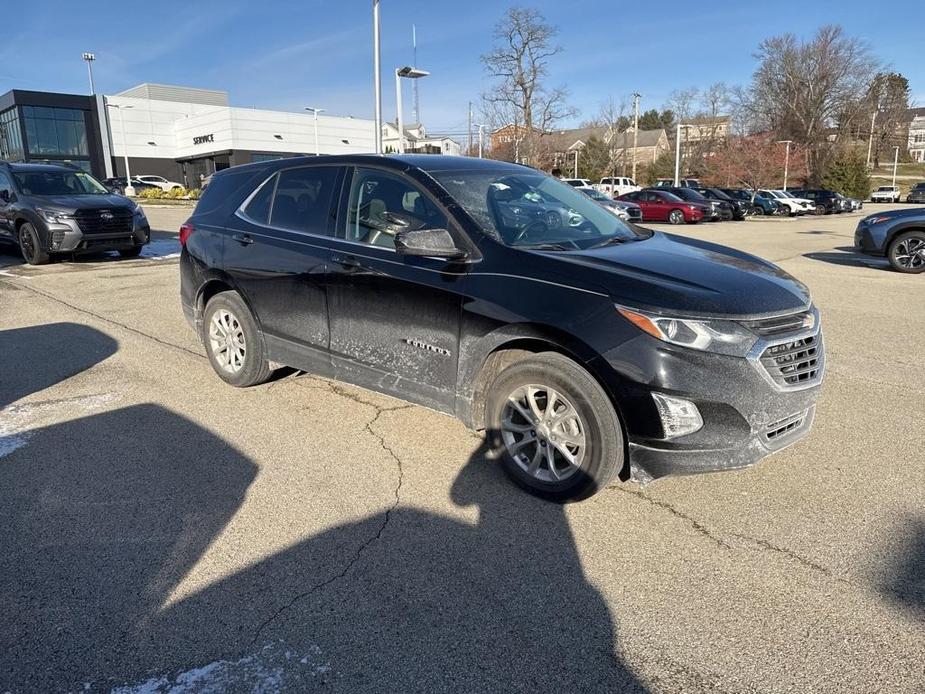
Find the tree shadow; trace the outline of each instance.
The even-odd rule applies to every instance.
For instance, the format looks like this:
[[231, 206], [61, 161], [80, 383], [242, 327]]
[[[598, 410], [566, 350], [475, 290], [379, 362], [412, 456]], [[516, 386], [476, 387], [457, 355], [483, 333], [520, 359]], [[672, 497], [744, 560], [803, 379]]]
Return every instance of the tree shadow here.
[[901, 551], [887, 565], [887, 572], [881, 585], [881, 591], [887, 599], [906, 608], [921, 620], [925, 621], [925, 518], [907, 517], [899, 532], [902, 537]]
[[859, 253], [852, 247], [843, 246], [834, 248], [832, 251], [821, 251], [802, 254], [805, 258], [842, 266], [889, 269], [889, 265], [886, 259]]
[[116, 353], [119, 344], [108, 335], [86, 325], [60, 322], [0, 331], [0, 409], [32, 393], [40, 391], [90, 368]]
[[[53, 691], [141, 684], [139, 691], [168, 691], [173, 684], [194, 681], [201, 686], [179, 691], [252, 691], [255, 666], [261, 690], [422, 691], [644, 691], [618, 656], [614, 623], [606, 602], [586, 577], [564, 508], [517, 492], [480, 447], [461, 471], [450, 490], [453, 503], [477, 511], [477, 520], [463, 521], [404, 506], [332, 528], [224, 578], [201, 579], [185, 597], [173, 594], [238, 509], [255, 475], [257, 466], [218, 438], [177, 414], [151, 404], [86, 417], [32, 432], [28, 447], [15, 452], [0, 467], [0, 488], [7, 490], [0, 518], [6, 531], [0, 538], [0, 595], [6, 623], [0, 634], [0, 689]], [[323, 488], [303, 490], [304, 503], [324, 507], [329, 492]], [[220, 662], [249, 664], [245, 674], [216, 666]], [[287, 643], [285, 657], [269, 649], [272, 643]], [[260, 530], [251, 529], [245, 539], [261, 538]], [[325, 664], [316, 666], [322, 650]]]

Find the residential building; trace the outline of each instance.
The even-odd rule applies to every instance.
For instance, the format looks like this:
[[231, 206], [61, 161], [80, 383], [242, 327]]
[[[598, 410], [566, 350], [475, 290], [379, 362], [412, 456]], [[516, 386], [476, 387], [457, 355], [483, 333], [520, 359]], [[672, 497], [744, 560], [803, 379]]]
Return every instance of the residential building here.
[[[406, 153], [442, 154], [457, 156], [461, 154], [461, 145], [450, 137], [428, 137], [423, 124], [412, 124], [404, 128], [405, 135], [404, 146]], [[389, 122], [383, 124], [383, 151], [386, 153], [399, 152], [399, 141], [397, 124]]]
[[716, 142], [725, 140], [729, 135], [731, 117], [727, 115], [719, 115], [717, 116], [700, 116], [685, 119], [682, 125], [683, 132], [682, 141], [693, 144], [705, 141]]
[[614, 133], [613, 129], [606, 126], [595, 126], [552, 132], [545, 136], [544, 147], [553, 153], [554, 164], [561, 166], [571, 165], [575, 152], [584, 149], [592, 137], [612, 146], [614, 164], [631, 166], [635, 155], [637, 165], [645, 165], [653, 162], [662, 154], [671, 150], [666, 131], [662, 129], [638, 131], [634, 147], [633, 129], [624, 132]]
[[912, 159], [917, 162], [925, 162], [925, 108], [910, 109], [909, 115], [911, 116], [908, 127], [908, 150]]

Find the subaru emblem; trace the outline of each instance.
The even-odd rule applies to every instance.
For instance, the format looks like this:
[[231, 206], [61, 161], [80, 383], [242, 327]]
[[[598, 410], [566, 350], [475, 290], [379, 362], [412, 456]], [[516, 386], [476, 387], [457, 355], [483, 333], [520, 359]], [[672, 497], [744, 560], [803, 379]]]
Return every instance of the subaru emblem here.
[[111, 212], [107, 211], [103, 211], [100, 216], [102, 220], [111, 220], [115, 217], [114, 216]]

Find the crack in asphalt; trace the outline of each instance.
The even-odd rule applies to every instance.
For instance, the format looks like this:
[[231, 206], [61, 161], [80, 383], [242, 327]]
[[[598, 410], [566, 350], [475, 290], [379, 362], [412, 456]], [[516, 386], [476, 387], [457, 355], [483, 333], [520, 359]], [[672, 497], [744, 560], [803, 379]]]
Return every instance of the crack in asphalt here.
[[389, 524], [394, 510], [399, 506], [404, 474], [402, 460], [386, 442], [384, 436], [377, 433], [372, 427], [384, 413], [413, 408], [413, 405], [403, 405], [392, 407], [381, 407], [358, 398], [354, 394], [340, 391], [339, 387], [326, 381], [321, 381], [332, 388], [330, 392], [375, 409], [375, 415], [366, 423], [365, 428], [378, 442], [380, 446], [395, 462], [397, 470], [397, 481], [394, 490], [394, 501], [386, 510], [382, 520], [375, 534], [363, 541], [347, 564], [336, 574], [315, 584], [308, 589], [294, 596], [258, 626], [247, 648], [253, 648], [265, 629], [297, 604], [346, 576], [360, 560], [365, 550], [381, 538]]
[[678, 510], [668, 503], [649, 496], [643, 492], [619, 486], [610, 486], [609, 490], [625, 493], [641, 499], [652, 505], [668, 512], [674, 516], [683, 520], [690, 524], [696, 532], [709, 539], [721, 547], [728, 550], [733, 550], [733, 547], [714, 534], [704, 525], [693, 517], [689, 516]]
[[759, 538], [755, 538], [744, 534], [733, 532], [727, 534], [766, 550], [781, 554], [812, 570], [823, 574], [827, 577], [838, 582], [848, 585], [853, 585], [850, 581], [833, 573], [831, 569], [815, 562], [791, 550], [775, 545], [767, 540]]

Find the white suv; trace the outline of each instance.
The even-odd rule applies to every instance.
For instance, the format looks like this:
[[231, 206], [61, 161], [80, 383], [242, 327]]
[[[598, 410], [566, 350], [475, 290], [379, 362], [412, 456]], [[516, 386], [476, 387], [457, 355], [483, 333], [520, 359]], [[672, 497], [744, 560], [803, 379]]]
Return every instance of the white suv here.
[[881, 186], [871, 194], [871, 202], [887, 202], [898, 203], [901, 198], [901, 194], [899, 188], [895, 186]]
[[613, 198], [624, 194], [641, 190], [641, 187], [637, 185], [633, 179], [626, 177], [605, 177], [600, 180], [600, 182], [593, 187], [601, 192], [609, 195]]
[[789, 212], [789, 216], [803, 215], [815, 209], [815, 204], [811, 201], [807, 199], [797, 197], [784, 190], [776, 189], [762, 189], [757, 192], [764, 197], [776, 201], [780, 206], [788, 208]]
[[170, 181], [160, 176], [154, 175], [141, 175], [133, 177], [133, 178], [145, 183], [161, 188], [162, 190], [169, 191], [176, 188], [184, 188], [181, 183]]

